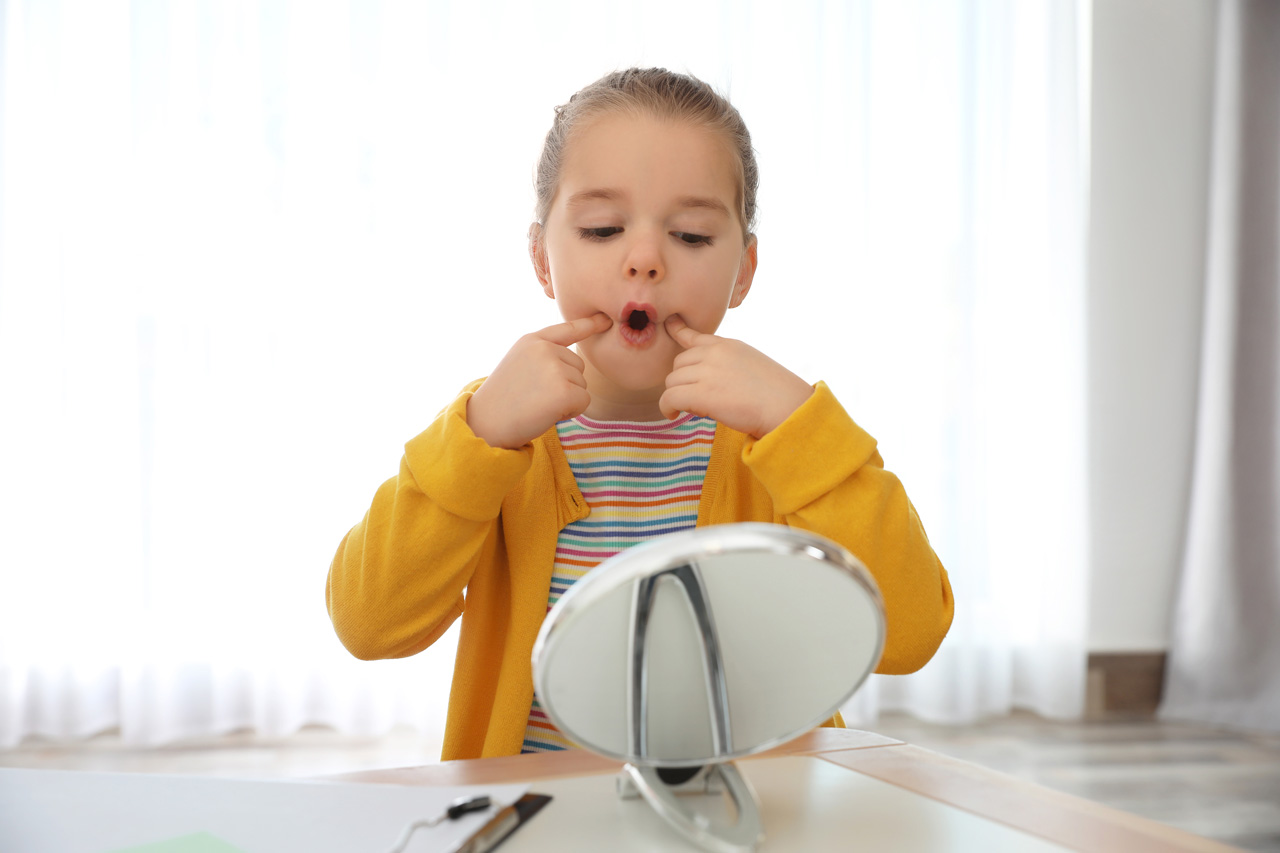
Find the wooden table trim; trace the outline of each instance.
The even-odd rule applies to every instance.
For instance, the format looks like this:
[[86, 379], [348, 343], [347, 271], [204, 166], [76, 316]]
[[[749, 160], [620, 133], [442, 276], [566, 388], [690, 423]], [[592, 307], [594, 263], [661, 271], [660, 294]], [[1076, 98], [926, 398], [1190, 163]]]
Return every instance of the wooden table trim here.
[[[519, 780], [549, 779], [615, 773], [623, 767], [623, 763], [581, 750], [569, 750], [561, 752], [532, 754], [471, 760], [450, 761], [414, 767], [360, 771], [319, 777], [328, 781], [444, 786], [495, 784]], [[746, 760], [782, 755], [815, 755], [830, 752], [903, 745], [902, 741], [869, 732], [855, 730], [822, 728], [814, 730], [787, 743]]]
[[932, 799], [1076, 850], [1124, 853], [1161, 853], [1165, 851], [1185, 851], [1197, 853], [1225, 853], [1236, 848], [1081, 798], [1011, 777], [1005, 774], [904, 743], [888, 749], [827, 751], [817, 757]]

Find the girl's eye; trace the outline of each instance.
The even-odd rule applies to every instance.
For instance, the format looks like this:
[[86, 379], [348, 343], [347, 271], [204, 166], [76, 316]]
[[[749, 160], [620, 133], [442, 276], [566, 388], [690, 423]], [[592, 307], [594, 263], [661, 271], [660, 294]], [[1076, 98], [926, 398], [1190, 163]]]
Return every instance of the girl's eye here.
[[672, 235], [689, 245], [711, 245], [713, 239], [709, 236], [694, 234], [686, 232], [672, 232]]
[[620, 227], [601, 227], [597, 228], [579, 228], [579, 233], [582, 238], [595, 241], [603, 241], [616, 234], [621, 233], [623, 229]]

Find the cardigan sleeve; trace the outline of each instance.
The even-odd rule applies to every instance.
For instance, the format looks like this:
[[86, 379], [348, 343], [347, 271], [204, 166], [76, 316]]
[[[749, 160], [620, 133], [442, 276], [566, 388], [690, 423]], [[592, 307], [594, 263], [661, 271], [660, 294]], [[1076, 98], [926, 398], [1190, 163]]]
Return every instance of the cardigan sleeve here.
[[775, 510], [788, 525], [816, 532], [843, 545], [864, 563], [877, 582], [885, 602], [887, 629], [885, 649], [877, 672], [904, 674], [918, 669], [931, 659], [950, 627], [954, 606], [948, 575], [931, 546], [923, 526], [898, 477], [885, 469], [874, 439], [854, 422], [825, 384], [820, 382], [808, 400], [777, 428], [758, 440], [747, 439], [741, 460], [769, 493]]
[[339, 639], [354, 656], [363, 659], [396, 658], [415, 654], [433, 643], [463, 611], [463, 593], [480, 562], [493, 558], [502, 499], [529, 468], [532, 452], [528, 447], [516, 450], [494, 449], [472, 432], [466, 422], [467, 402], [480, 382], [470, 385], [424, 432], [407, 442], [398, 475], [380, 486], [365, 517], [343, 537], [329, 570], [326, 587], [326, 606]]

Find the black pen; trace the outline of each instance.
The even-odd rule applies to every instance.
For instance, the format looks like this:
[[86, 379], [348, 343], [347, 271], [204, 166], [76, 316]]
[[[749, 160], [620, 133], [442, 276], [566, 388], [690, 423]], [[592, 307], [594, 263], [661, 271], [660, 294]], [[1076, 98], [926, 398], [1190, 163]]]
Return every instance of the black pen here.
[[[512, 804], [499, 810], [486, 824], [459, 846], [452, 849], [449, 853], [487, 853], [492, 850], [525, 821], [543, 807], [551, 798], [545, 795], [526, 794]], [[455, 820], [466, 814], [491, 808], [492, 803], [488, 796], [480, 795], [467, 798], [460, 798], [449, 805], [444, 813], [434, 818], [415, 821], [406, 827], [397, 841], [387, 853], [402, 853], [417, 829], [433, 827], [446, 820]]]

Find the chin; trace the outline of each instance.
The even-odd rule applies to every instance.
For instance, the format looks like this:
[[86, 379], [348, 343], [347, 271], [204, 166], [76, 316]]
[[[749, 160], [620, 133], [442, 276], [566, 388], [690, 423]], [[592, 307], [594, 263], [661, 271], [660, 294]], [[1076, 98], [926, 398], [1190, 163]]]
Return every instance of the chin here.
[[643, 369], [635, 365], [596, 365], [601, 373], [618, 387], [623, 390], [636, 393], [652, 391], [659, 397], [665, 389], [666, 377], [670, 372], [669, 366], [664, 370]]
[[642, 357], [630, 352], [602, 351], [593, 348], [583, 354], [601, 375], [620, 390], [633, 393], [653, 392], [658, 397], [665, 391], [666, 379], [672, 369], [672, 359], [662, 358]]

